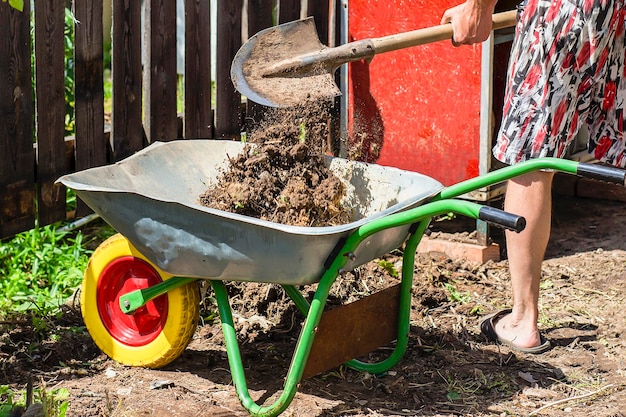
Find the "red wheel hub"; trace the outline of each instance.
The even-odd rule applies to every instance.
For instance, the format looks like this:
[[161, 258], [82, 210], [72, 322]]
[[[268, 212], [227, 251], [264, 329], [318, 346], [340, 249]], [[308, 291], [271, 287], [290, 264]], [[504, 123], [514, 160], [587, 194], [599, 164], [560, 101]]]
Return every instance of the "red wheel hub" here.
[[143, 346], [153, 341], [161, 332], [167, 319], [168, 309], [168, 297], [164, 295], [152, 300], [131, 315], [124, 314], [120, 308], [119, 301], [121, 296], [135, 290], [147, 288], [162, 282], [160, 275], [152, 266], [142, 259], [130, 256], [126, 256], [117, 259], [109, 263], [101, 274], [97, 288], [97, 306], [100, 317], [104, 325], [113, 338], [122, 343], [131, 346]]

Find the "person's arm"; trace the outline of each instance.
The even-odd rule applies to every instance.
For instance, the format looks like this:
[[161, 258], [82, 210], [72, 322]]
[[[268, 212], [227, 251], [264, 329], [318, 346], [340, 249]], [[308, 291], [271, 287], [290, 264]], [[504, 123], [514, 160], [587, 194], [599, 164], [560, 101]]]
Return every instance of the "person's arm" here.
[[452, 41], [454, 45], [467, 44], [471, 44], [481, 42], [488, 38], [492, 29], [492, 17], [497, 0], [466, 0], [465, 2], [444, 12], [441, 22], [441, 24], [452, 23], [454, 34]]

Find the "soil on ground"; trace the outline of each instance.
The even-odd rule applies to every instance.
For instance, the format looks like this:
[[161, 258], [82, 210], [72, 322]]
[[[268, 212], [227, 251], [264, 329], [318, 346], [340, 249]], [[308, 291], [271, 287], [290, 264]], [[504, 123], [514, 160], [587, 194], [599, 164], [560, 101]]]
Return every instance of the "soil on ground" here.
[[[487, 342], [476, 327], [482, 315], [511, 305], [507, 260], [477, 264], [451, 259], [440, 253], [418, 254], [415, 264], [408, 352], [395, 368], [379, 376], [340, 367], [303, 381], [285, 416], [531, 416], [623, 416], [626, 408], [625, 374], [626, 342], [626, 320], [623, 312], [626, 296], [626, 242], [623, 237], [626, 221], [624, 202], [555, 196], [552, 236], [542, 271], [540, 329], [555, 347], [542, 355], [523, 354]], [[101, 354], [89, 337], [76, 308], [69, 308], [64, 316], [47, 323], [52, 332], [34, 328], [27, 319], [0, 325], [0, 382], [22, 390], [30, 377], [49, 388], [66, 388], [70, 392], [68, 416], [245, 416], [232, 383], [222, 335], [210, 291], [204, 299], [202, 318], [193, 339], [183, 355], [162, 370], [123, 367]], [[251, 283], [232, 285], [232, 301], [247, 378], [253, 398], [262, 400], [279, 394], [303, 319], [278, 285]], [[333, 299], [352, 300], [398, 282], [389, 272], [399, 268], [400, 254], [390, 254], [384, 262], [374, 261], [340, 277], [333, 293]], [[468, 224], [461, 219], [433, 223], [434, 232], [454, 234]], [[378, 357], [390, 351], [388, 346], [374, 353]]]
[[[622, 202], [555, 195], [553, 230], [542, 271], [540, 321], [541, 332], [553, 343], [553, 349], [541, 355], [524, 354], [486, 341], [477, 326], [481, 316], [511, 306], [509, 275], [503, 234], [493, 230], [492, 238], [502, 247], [502, 261], [481, 264], [450, 258], [441, 253], [419, 253], [415, 259], [408, 350], [399, 363], [386, 373], [374, 375], [339, 366], [303, 381], [284, 416], [575, 416], [626, 416], [626, 320], [624, 315], [626, 267], [626, 211]], [[63, 388], [69, 391], [67, 416], [246, 416], [233, 385], [217, 309], [210, 290], [203, 296], [199, 323], [192, 340], [180, 358], [159, 370], [123, 366], [101, 354], [85, 329], [77, 303], [68, 303], [62, 316], [33, 324], [28, 318], [0, 321], [0, 384], [24, 390], [29, 380], [50, 390]], [[328, 127], [324, 118], [302, 111], [299, 116], [285, 115], [297, 123], [266, 125], [250, 135], [251, 147], [234, 159], [219, 185], [201, 198], [216, 208], [283, 223], [312, 226], [346, 222], [339, 201], [343, 192], [341, 184], [324, 170], [321, 160], [329, 148], [324, 139]], [[273, 402], [280, 393], [304, 318], [279, 285], [252, 283], [229, 283], [230, 298], [248, 386], [255, 402]], [[329, 306], [350, 303], [397, 284], [403, 253], [398, 250], [339, 276], [330, 293]], [[432, 236], [453, 241], [470, 241], [475, 222], [457, 218], [432, 222]], [[360, 359], [377, 360], [392, 352], [393, 341]], [[315, 285], [299, 288], [309, 299], [315, 289]]]

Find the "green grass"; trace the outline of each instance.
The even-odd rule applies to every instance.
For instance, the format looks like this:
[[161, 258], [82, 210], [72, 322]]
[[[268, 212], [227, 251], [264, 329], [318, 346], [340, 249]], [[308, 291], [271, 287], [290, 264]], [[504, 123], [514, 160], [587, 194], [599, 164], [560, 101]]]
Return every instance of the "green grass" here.
[[69, 403], [68, 400], [69, 394], [68, 390], [63, 388], [51, 389], [47, 389], [42, 382], [42, 388], [36, 388], [29, 394], [24, 390], [15, 390], [6, 385], [0, 385], [0, 417], [7, 417], [11, 416], [22, 415], [21, 412], [27, 408], [28, 397], [30, 396], [34, 403], [42, 404], [42, 415], [46, 417], [65, 417]]
[[0, 292], [4, 295], [0, 300], [0, 312], [25, 312], [29, 310], [37, 310], [43, 314], [54, 313], [73, 293], [80, 283], [91, 252], [85, 246], [82, 233], [71, 234], [58, 232], [55, 225], [35, 228], [17, 235], [12, 239], [0, 245]]
[[[58, 313], [60, 306], [72, 296], [81, 283], [83, 274], [94, 246], [114, 233], [113, 229], [106, 225], [90, 228], [87, 235], [81, 230], [69, 232], [63, 229], [64, 223], [56, 223], [17, 234], [11, 239], [0, 242], [0, 294], [0, 318], [22, 313], [33, 313], [37, 316], [42, 317]], [[68, 191], [68, 208], [75, 207], [75, 195]]]
[[[116, 232], [100, 219], [76, 229], [74, 224], [61, 222], [43, 227], [37, 227], [0, 242], [0, 319], [27, 319], [42, 340], [56, 341], [59, 337], [55, 320], [63, 315], [62, 305], [75, 294], [82, 281], [83, 274], [93, 250], [97, 245]], [[42, 379], [38, 387], [33, 387], [31, 380], [26, 390], [10, 385], [0, 385], [0, 417], [17, 416], [30, 404], [39, 404], [45, 417], [65, 417], [69, 402], [69, 394], [66, 389], [47, 388]], [[76, 197], [73, 191], [67, 190], [67, 206], [70, 211], [76, 207]], [[75, 331], [85, 331], [82, 327]]]

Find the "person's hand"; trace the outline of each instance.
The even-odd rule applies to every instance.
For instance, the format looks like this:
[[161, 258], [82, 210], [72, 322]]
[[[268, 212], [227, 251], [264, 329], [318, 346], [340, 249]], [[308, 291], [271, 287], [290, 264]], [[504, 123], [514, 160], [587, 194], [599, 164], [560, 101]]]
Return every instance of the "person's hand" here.
[[453, 35], [452, 42], [454, 46], [458, 46], [462, 44], [470, 44], [482, 42], [488, 38], [492, 29], [492, 22], [493, 6], [486, 5], [476, 1], [466, 1], [466, 2], [445, 11], [441, 20], [441, 24], [451, 23], [453, 28]]

